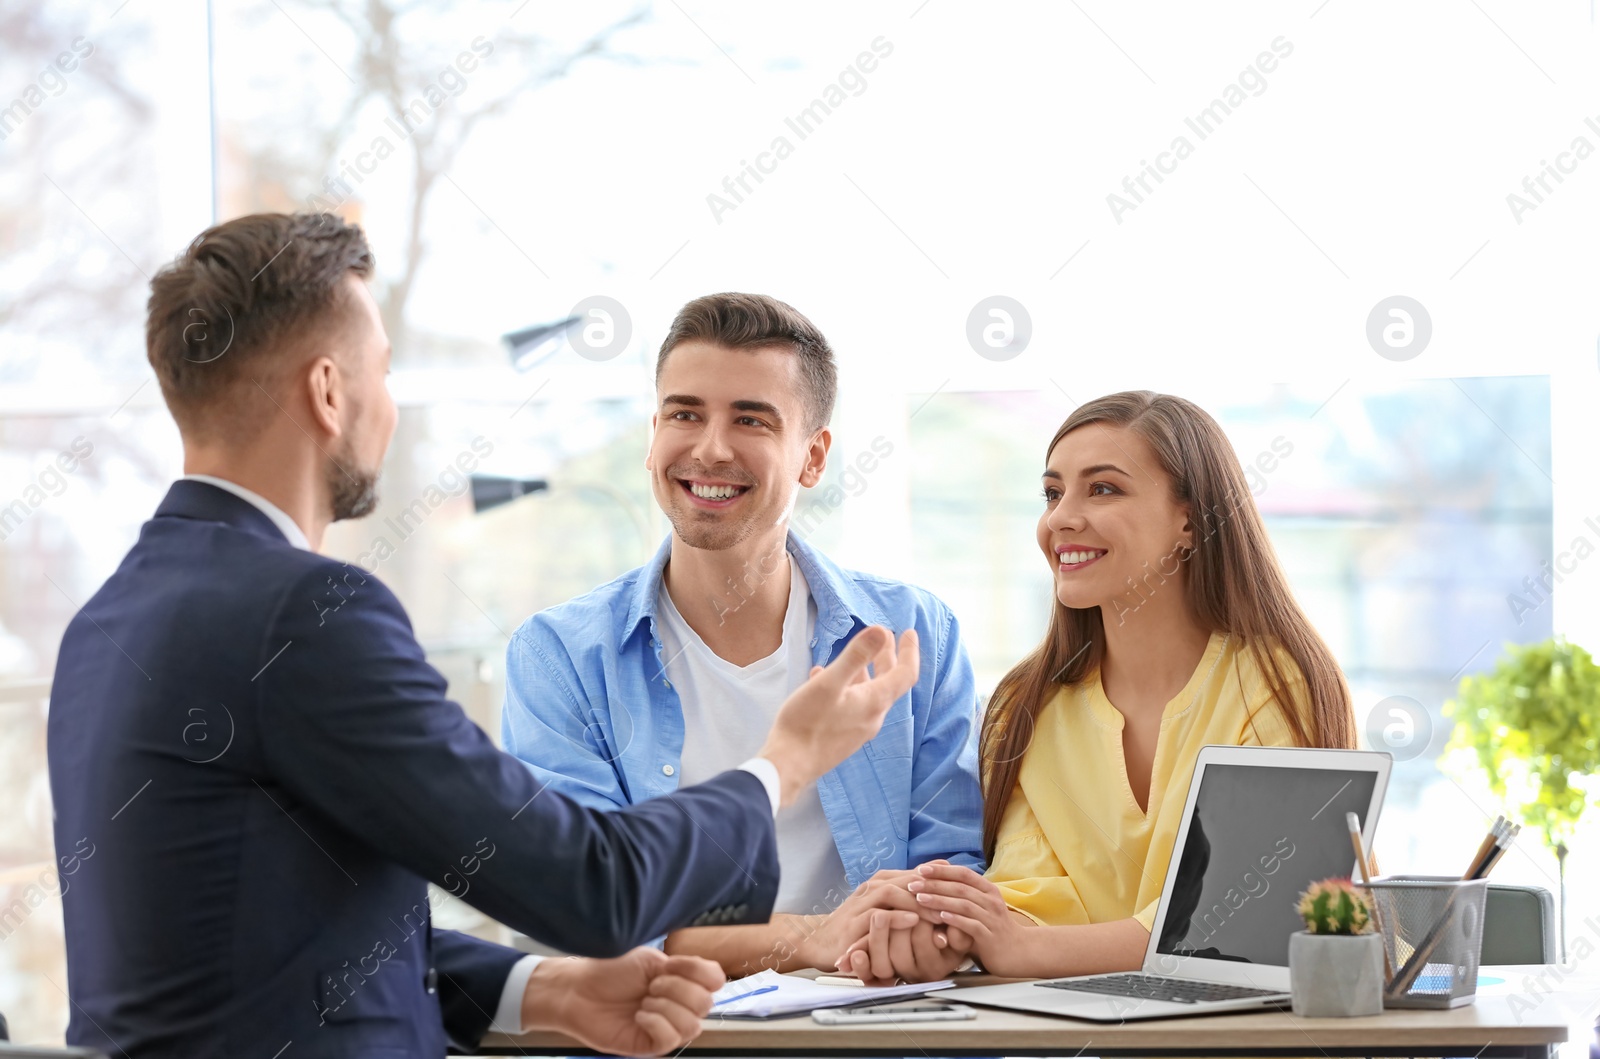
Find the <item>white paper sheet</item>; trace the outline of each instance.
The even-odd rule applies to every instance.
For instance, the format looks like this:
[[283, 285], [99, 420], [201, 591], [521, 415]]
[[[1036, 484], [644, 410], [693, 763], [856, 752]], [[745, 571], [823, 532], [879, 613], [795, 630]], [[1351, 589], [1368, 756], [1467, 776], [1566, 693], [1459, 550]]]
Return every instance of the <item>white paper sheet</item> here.
[[[806, 977], [779, 974], [769, 969], [727, 984], [714, 995], [710, 1018], [766, 1018], [805, 1013], [819, 1009], [902, 999], [952, 987], [956, 984], [951, 980], [886, 987], [870, 987], [820, 984]], [[756, 990], [773, 986], [777, 988], [751, 996], [743, 996]]]

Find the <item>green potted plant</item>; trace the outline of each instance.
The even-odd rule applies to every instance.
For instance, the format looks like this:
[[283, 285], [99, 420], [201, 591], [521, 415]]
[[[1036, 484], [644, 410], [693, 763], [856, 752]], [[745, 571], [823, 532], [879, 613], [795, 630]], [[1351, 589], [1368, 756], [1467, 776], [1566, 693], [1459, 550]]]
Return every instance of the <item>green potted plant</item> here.
[[1490, 790], [1508, 806], [1507, 814], [1538, 833], [1558, 861], [1563, 959], [1566, 947], [1565, 858], [1577, 824], [1595, 797], [1594, 777], [1600, 774], [1600, 668], [1586, 650], [1557, 638], [1530, 645], [1509, 645], [1493, 671], [1462, 679], [1456, 700], [1445, 703], [1442, 713], [1456, 722], [1442, 764], [1456, 774], [1478, 770], [1486, 773]]
[[1289, 954], [1290, 989], [1293, 1014], [1304, 1017], [1343, 1017], [1377, 1015], [1383, 1011], [1383, 938], [1373, 930], [1367, 895], [1345, 878], [1332, 878], [1311, 884], [1300, 896], [1297, 908], [1307, 928], [1290, 936]]

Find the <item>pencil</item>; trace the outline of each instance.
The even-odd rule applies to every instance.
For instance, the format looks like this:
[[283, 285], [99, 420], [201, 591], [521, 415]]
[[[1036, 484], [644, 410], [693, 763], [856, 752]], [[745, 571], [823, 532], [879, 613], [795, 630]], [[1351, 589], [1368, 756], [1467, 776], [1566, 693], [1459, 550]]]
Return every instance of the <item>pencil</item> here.
[[1483, 873], [1488, 872], [1488, 867], [1506, 846], [1506, 839], [1510, 834], [1510, 821], [1504, 821], [1494, 829], [1494, 840], [1490, 844], [1490, 850], [1474, 866], [1474, 871], [1469, 878], [1483, 878]]
[[1362, 881], [1366, 887], [1371, 903], [1374, 923], [1382, 940], [1385, 979], [1386, 983], [1392, 980], [1394, 971], [1389, 950], [1387, 933], [1384, 929], [1377, 896], [1372, 889], [1367, 856], [1363, 846], [1359, 820], [1355, 812], [1346, 812], [1346, 821]]
[[[1415, 946], [1411, 955], [1390, 983], [1387, 994], [1392, 997], [1405, 996], [1421, 972], [1426, 968], [1428, 960], [1436, 949], [1456, 917], [1458, 892], [1452, 891], [1439, 917], [1427, 934]], [[1497, 819], [1484, 839], [1462, 879], [1463, 881], [1482, 880], [1504, 853], [1507, 844], [1520, 828], [1512, 827], [1502, 814]]]
[[1466, 872], [1460, 877], [1464, 880], [1469, 880], [1476, 877], [1476, 873], [1485, 862], [1495, 843], [1505, 822], [1505, 817], [1500, 815], [1484, 837], [1470, 861]]
[[1516, 839], [1521, 829], [1521, 825], [1515, 825], [1504, 836], [1481, 871], [1478, 878], [1486, 878], [1493, 869], [1504, 856]]

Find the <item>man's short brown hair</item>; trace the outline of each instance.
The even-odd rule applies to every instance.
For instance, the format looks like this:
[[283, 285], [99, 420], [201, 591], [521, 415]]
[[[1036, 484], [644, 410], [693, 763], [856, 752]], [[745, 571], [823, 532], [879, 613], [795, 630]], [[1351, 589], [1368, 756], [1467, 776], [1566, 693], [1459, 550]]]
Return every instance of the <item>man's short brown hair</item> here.
[[270, 402], [252, 391], [282, 365], [297, 342], [314, 328], [337, 327], [347, 309], [344, 279], [352, 273], [364, 280], [371, 276], [375, 262], [361, 229], [333, 215], [260, 213], [233, 219], [202, 232], [179, 257], [152, 278], [146, 331], [147, 354], [169, 408], [183, 433], [204, 437], [226, 430], [248, 436], [272, 409]]
[[769, 296], [743, 293], [718, 293], [694, 299], [680, 309], [672, 323], [658, 355], [656, 378], [658, 386], [665, 362], [672, 349], [686, 341], [702, 341], [738, 350], [780, 346], [792, 349], [799, 358], [809, 430], [817, 430], [829, 424], [836, 399], [837, 371], [832, 351], [821, 331], [796, 309]]

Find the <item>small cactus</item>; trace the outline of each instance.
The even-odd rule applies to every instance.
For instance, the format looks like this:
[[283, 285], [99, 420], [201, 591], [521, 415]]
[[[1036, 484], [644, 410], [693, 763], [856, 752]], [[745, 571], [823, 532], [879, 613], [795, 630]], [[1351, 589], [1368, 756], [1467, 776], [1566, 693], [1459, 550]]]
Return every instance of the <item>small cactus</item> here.
[[1372, 928], [1368, 898], [1346, 878], [1330, 878], [1311, 884], [1299, 898], [1298, 911], [1304, 920], [1309, 933], [1327, 935], [1353, 935], [1369, 932]]

